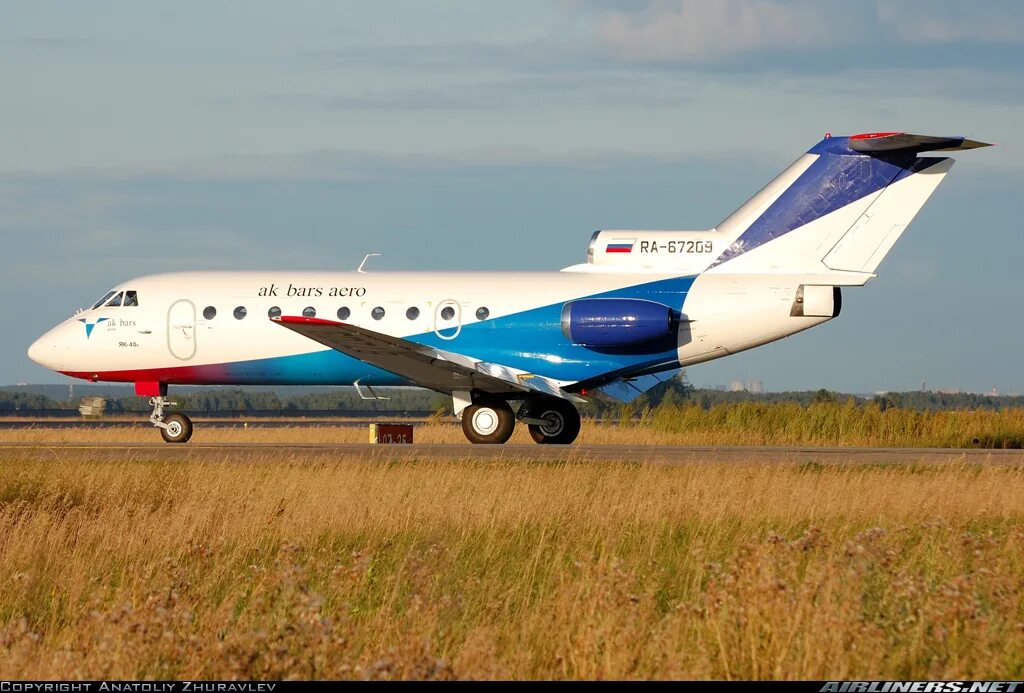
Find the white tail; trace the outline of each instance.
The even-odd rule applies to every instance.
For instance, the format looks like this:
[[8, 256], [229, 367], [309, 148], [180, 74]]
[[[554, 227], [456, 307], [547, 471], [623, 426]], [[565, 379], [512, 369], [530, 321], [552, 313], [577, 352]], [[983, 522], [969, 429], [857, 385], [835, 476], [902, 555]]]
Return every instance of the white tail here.
[[894, 133], [885, 133], [824, 139], [718, 226], [716, 231], [731, 239], [730, 244], [711, 264], [709, 271], [727, 273], [779, 272], [817, 274], [836, 271], [872, 274], [928, 199], [954, 163], [950, 158], [918, 157], [921, 151], [939, 149], [966, 149], [985, 145], [961, 138], [940, 138]]
[[886, 187], [873, 201], [853, 225], [846, 231], [823, 259], [823, 263], [831, 269], [873, 273], [901, 235], [938, 186], [955, 162], [947, 158]]

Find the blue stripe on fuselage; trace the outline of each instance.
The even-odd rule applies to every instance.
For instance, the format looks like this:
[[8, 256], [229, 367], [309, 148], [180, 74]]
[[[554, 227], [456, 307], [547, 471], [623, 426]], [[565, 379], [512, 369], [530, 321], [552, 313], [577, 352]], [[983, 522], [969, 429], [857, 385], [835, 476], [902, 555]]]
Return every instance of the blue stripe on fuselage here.
[[[604, 373], [638, 369], [676, 359], [676, 338], [641, 349], [593, 349], [570, 343], [562, 334], [560, 320], [563, 301], [492, 319], [464, 325], [455, 340], [444, 340], [433, 331], [404, 337], [408, 340], [560, 380], [573, 381], [593, 378]], [[347, 385], [358, 379], [368, 385], [407, 385], [411, 383], [395, 375], [333, 350], [230, 363], [223, 368], [228, 382], [243, 384], [320, 384]], [[660, 302], [681, 313], [686, 296], [696, 277], [688, 276], [655, 281], [577, 298], [637, 298]]]

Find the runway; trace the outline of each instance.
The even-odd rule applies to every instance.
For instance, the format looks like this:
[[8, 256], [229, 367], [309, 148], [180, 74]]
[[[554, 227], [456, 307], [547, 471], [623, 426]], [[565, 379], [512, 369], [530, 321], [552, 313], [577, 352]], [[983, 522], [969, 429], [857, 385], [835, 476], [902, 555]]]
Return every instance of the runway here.
[[430, 461], [437, 460], [605, 461], [666, 464], [768, 462], [839, 464], [927, 464], [956, 462], [1014, 464], [1024, 464], [1024, 450], [911, 448], [791, 447], [757, 446], [676, 446], [586, 445], [556, 446], [507, 444], [498, 446], [455, 444], [378, 445], [349, 443], [191, 443], [180, 445], [154, 443], [0, 443], [0, 454], [17, 454], [50, 458], [72, 455], [77, 458], [100, 457], [124, 457], [160, 460], [225, 459], [244, 461], [263, 453], [278, 451], [292, 459], [302, 457], [324, 457]]
[[[389, 422], [384, 418], [347, 419], [284, 419], [218, 419], [210, 420], [195, 417], [194, 423], [205, 428], [218, 429], [269, 428], [366, 428], [369, 422]], [[54, 430], [93, 430], [97, 429], [120, 430], [152, 429], [147, 414], [140, 414], [139, 420], [107, 420], [85, 421], [78, 419], [36, 419], [28, 420], [14, 419], [0, 420], [0, 430], [22, 430], [31, 429]], [[426, 418], [403, 418], [400, 422], [418, 425], [428, 422]]]

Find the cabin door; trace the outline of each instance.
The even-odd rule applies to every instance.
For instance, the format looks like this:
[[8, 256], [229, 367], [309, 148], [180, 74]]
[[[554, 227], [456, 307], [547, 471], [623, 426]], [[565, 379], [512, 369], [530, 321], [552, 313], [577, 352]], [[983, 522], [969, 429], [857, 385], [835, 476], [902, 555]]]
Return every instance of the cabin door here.
[[196, 354], [196, 310], [194, 305], [191, 301], [183, 299], [175, 302], [169, 307], [167, 331], [169, 349], [172, 355], [181, 360], [189, 360]]
[[456, 338], [461, 331], [461, 306], [456, 300], [448, 299], [438, 303], [434, 311], [434, 330], [438, 337], [447, 340], [452, 340]]

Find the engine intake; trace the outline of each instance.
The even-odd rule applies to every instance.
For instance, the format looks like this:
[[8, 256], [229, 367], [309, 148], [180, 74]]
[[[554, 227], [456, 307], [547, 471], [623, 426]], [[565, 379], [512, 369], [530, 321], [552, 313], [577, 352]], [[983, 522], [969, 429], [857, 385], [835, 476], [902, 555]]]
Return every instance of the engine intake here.
[[581, 299], [565, 303], [561, 313], [561, 325], [564, 336], [575, 344], [591, 347], [631, 347], [672, 335], [676, 326], [671, 308], [663, 304], [641, 299], [610, 299]]

